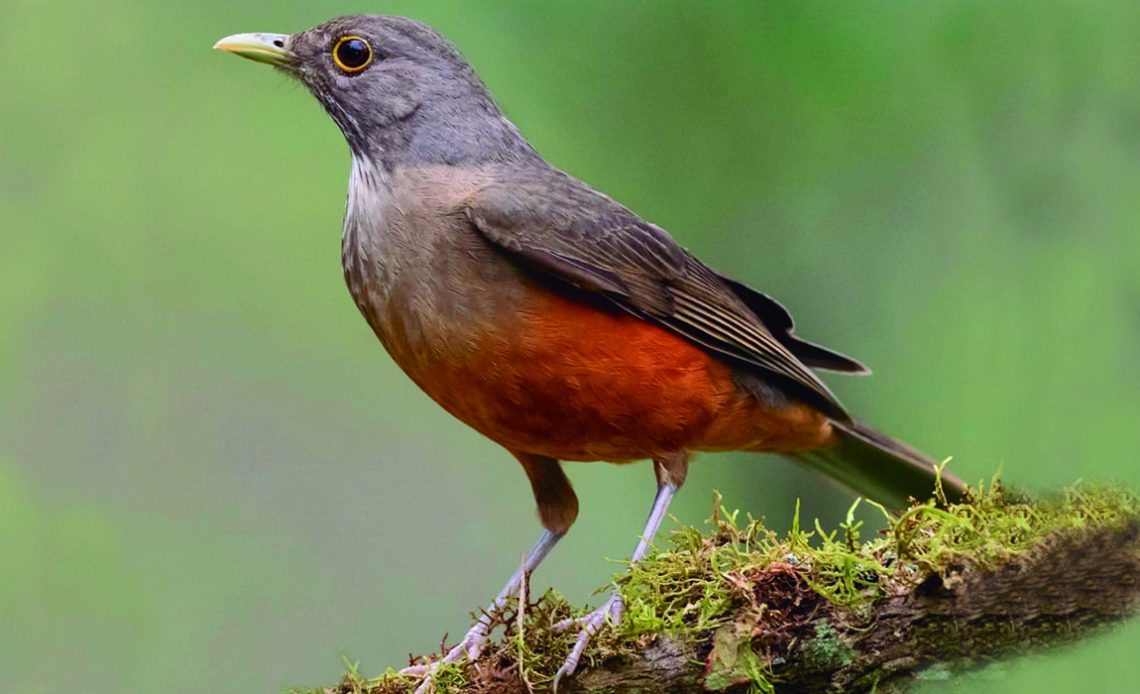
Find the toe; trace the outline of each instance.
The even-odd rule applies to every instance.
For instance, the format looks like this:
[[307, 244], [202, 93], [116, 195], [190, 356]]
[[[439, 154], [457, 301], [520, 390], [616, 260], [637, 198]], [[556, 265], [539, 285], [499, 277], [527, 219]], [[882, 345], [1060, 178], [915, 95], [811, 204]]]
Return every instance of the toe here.
[[575, 672], [582, 656], [597, 627], [592, 624], [588, 624], [579, 635], [574, 647], [562, 665], [557, 672], [554, 679], [553, 687], [556, 693], [558, 685], [564, 677], [571, 677]]
[[601, 607], [585, 615], [564, 619], [551, 625], [551, 629], [557, 633], [562, 633], [575, 626], [584, 626], [592, 625], [596, 628], [604, 622], [607, 614], [613, 623], [620, 622], [624, 609], [624, 603], [620, 595], [615, 593], [609, 597]]
[[413, 665], [399, 670], [400, 674], [412, 677], [423, 678], [423, 680], [417, 688], [414, 694], [424, 694], [432, 690], [432, 675], [441, 663], [452, 663], [457, 662], [465, 658], [471, 661], [478, 659], [483, 645], [487, 638], [485, 627], [480, 621], [466, 633], [463, 639], [442, 658], [438, 661], [426, 664]]
[[447, 653], [442, 660], [443, 663], [453, 663], [465, 658], [473, 662], [478, 658], [481, 648], [481, 643], [477, 640], [473, 639], [469, 642], [466, 638]]
[[432, 671], [432, 667], [429, 665], [413, 665], [404, 668], [398, 671], [398, 674], [411, 677], [423, 677], [427, 675]]
[[552, 625], [551, 628], [555, 633], [561, 633], [585, 622], [586, 617], [577, 617], [575, 618], [570, 618], [564, 619]]
[[557, 692], [559, 683], [565, 678], [572, 676], [577, 669], [582, 656], [592, 638], [605, 623], [608, 616], [615, 624], [621, 619], [624, 605], [619, 594], [613, 594], [601, 608], [581, 617], [560, 622], [554, 625], [554, 630], [563, 631], [575, 624], [581, 625], [582, 629], [570, 653], [555, 675], [552, 685], [553, 690]]

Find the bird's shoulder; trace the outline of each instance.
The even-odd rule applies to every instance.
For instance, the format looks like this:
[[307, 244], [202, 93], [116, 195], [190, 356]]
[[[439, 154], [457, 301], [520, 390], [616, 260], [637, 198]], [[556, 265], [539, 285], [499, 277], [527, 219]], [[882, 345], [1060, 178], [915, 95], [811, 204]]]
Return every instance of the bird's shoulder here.
[[612, 198], [571, 175], [548, 165], [495, 170], [465, 201], [465, 210], [473, 224], [497, 243], [515, 251], [544, 249], [561, 257], [581, 259], [615, 271], [646, 273], [659, 281], [681, 277], [695, 259], [662, 228], [644, 219]]

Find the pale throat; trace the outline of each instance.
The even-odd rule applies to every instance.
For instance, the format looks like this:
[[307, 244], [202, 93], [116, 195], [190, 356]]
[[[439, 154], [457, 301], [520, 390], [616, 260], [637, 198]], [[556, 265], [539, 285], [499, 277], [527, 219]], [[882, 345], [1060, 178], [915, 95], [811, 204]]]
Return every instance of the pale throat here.
[[384, 253], [379, 252], [379, 238], [385, 225], [385, 215], [393, 199], [391, 174], [370, 158], [353, 153], [347, 193], [341, 245], [341, 258], [345, 279], [356, 305], [370, 323], [376, 321], [375, 310], [385, 297], [378, 295], [386, 286]]

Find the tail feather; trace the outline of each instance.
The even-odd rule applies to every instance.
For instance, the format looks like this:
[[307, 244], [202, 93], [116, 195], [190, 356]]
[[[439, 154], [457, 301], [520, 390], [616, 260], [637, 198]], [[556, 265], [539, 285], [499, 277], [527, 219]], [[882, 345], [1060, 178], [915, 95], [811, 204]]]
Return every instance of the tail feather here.
[[833, 422], [833, 427], [840, 442], [832, 447], [788, 454], [792, 460], [823, 473], [858, 494], [892, 507], [905, 507], [911, 498], [922, 500], [930, 498], [935, 490], [936, 478], [940, 478], [943, 491], [949, 501], [960, 501], [967, 486], [958, 478], [943, 472], [939, 475], [935, 468], [937, 461], [910, 447], [862, 424]]

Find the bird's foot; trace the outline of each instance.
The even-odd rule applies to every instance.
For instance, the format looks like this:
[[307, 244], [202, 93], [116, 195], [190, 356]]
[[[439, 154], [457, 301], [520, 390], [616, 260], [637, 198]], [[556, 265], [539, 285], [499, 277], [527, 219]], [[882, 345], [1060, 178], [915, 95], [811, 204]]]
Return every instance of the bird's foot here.
[[552, 685], [555, 693], [562, 678], [573, 675], [586, 648], [592, 638], [608, 619], [613, 624], [620, 622], [625, 607], [620, 594], [616, 590], [600, 608], [582, 617], [564, 620], [553, 625], [554, 630], [560, 632], [565, 631], [576, 625], [581, 626], [581, 631], [572, 650], [556, 674]]
[[432, 676], [441, 663], [453, 663], [465, 658], [471, 661], [477, 660], [488, 637], [487, 632], [487, 622], [483, 619], [479, 619], [465, 635], [461, 641], [439, 660], [425, 664], [409, 666], [400, 670], [400, 674], [413, 677], [423, 677], [422, 681], [415, 691], [415, 694], [426, 694], [432, 690]]

